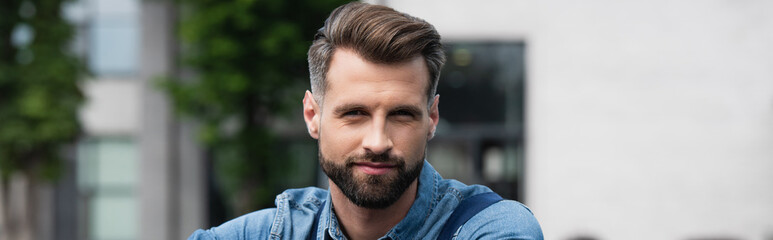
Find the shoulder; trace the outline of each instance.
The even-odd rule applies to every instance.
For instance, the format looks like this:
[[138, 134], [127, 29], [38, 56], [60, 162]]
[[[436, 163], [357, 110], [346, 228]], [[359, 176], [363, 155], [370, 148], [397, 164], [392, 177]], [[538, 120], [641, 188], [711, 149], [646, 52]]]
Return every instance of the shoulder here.
[[442, 195], [446, 195], [445, 197], [451, 196], [455, 197], [457, 202], [459, 202], [467, 198], [478, 194], [492, 191], [488, 187], [481, 185], [467, 185], [461, 182], [454, 179], [443, 179], [441, 178], [438, 182], [438, 190]]
[[289, 189], [278, 195], [277, 196], [275, 202], [277, 208], [281, 208], [285, 204], [289, 204], [288, 207], [297, 209], [301, 208], [305, 205], [317, 205], [313, 207], [315, 208], [323, 201], [327, 199], [329, 191], [314, 187], [307, 187], [305, 188], [293, 189]]
[[235, 218], [219, 226], [211, 228], [207, 230], [198, 230], [191, 235], [188, 239], [192, 239], [196, 240], [201, 239], [264, 239], [271, 235], [278, 236], [287, 235], [288, 232], [292, 232], [293, 225], [297, 222], [305, 222], [309, 216], [313, 216], [319, 210], [322, 203], [327, 197], [327, 191], [322, 189], [311, 187], [298, 189], [289, 189], [278, 195], [275, 200], [276, 208], [270, 208], [257, 211]]
[[[519, 202], [511, 200], [502, 200], [486, 208], [468, 220], [459, 230], [456, 239], [543, 239], [541, 228], [537, 220], [531, 210]], [[463, 200], [475, 195], [491, 191], [488, 187], [480, 185], [467, 185], [452, 179], [442, 179], [437, 182], [438, 186], [438, 190], [441, 195], [438, 208], [447, 210], [449, 216], [462, 200]]]
[[503, 200], [488, 207], [473, 217], [460, 228], [457, 239], [543, 239], [541, 228], [533, 213], [524, 205], [519, 202], [511, 200]]
[[219, 239], [250, 239], [249, 236], [267, 236], [271, 225], [276, 214], [276, 208], [269, 208], [246, 214], [226, 222], [219, 226], [204, 230], [199, 229], [192, 234], [187, 240]]

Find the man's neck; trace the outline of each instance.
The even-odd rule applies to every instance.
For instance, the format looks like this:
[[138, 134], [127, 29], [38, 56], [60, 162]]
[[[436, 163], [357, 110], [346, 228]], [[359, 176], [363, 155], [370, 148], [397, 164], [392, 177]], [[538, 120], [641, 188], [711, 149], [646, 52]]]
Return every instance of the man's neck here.
[[418, 178], [411, 183], [411, 184], [396, 202], [390, 206], [384, 209], [370, 209], [361, 207], [356, 205], [349, 200], [333, 182], [329, 180], [331, 197], [337, 219], [343, 231], [349, 239], [355, 240], [364, 239], [377, 239], [383, 236], [406, 216], [414, 201], [417, 193]]

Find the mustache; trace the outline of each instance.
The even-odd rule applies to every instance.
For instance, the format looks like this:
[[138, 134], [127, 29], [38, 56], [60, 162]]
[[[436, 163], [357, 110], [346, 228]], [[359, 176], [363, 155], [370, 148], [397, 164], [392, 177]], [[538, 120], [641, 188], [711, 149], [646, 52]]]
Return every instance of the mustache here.
[[380, 162], [393, 163], [399, 166], [404, 166], [405, 162], [403, 158], [390, 155], [388, 152], [377, 154], [371, 152], [367, 152], [367, 153], [355, 156], [351, 156], [347, 158], [346, 163], [346, 167], [350, 167], [359, 162]]

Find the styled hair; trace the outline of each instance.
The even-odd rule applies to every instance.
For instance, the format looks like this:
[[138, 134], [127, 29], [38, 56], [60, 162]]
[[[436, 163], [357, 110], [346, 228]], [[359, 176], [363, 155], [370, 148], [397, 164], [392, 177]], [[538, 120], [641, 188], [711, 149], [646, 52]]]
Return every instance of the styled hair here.
[[332, 11], [330, 15], [326, 20], [323, 27], [319, 29], [308, 52], [308, 58], [312, 93], [316, 101], [321, 104], [328, 86], [326, 77], [332, 56], [335, 50], [339, 48], [346, 48], [354, 51], [362, 58], [373, 63], [383, 63], [387, 64], [404, 62], [420, 55], [425, 61], [429, 74], [426, 92], [429, 106], [435, 96], [441, 68], [445, 62], [445, 56], [439, 35], [434, 26], [423, 20], [395, 10], [389, 7], [357, 2], [353, 2], [341, 6]]

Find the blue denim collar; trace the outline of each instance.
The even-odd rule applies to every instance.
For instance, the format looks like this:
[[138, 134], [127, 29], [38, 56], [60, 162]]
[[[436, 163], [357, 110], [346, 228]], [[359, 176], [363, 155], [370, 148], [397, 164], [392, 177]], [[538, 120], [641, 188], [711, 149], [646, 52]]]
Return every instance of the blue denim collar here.
[[[389, 238], [392, 239], [410, 239], [414, 236], [417, 236], [419, 231], [431, 213], [436, 203], [432, 201], [439, 198], [437, 189], [440, 176], [432, 166], [424, 159], [423, 168], [419, 177], [417, 195], [412, 206], [406, 216], [381, 239]], [[334, 239], [346, 239], [343, 233], [340, 229], [337, 218], [332, 210], [332, 200], [329, 193], [323, 211], [320, 217], [322, 222], [320, 224], [324, 232]]]

